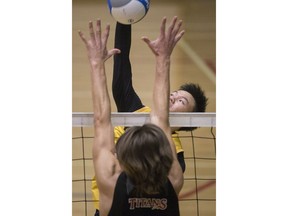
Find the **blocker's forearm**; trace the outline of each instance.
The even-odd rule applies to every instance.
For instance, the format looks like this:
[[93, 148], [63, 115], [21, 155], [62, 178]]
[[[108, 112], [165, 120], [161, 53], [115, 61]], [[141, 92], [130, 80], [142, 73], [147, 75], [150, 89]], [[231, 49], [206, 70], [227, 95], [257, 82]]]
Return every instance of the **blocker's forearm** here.
[[95, 126], [101, 126], [101, 124], [110, 122], [111, 112], [110, 100], [108, 91], [107, 86], [106, 80], [105, 67], [104, 62], [98, 62], [91, 64], [91, 72], [92, 90], [93, 106]]
[[153, 118], [157, 118], [158, 123], [160, 127], [164, 130], [166, 130], [169, 126], [169, 105], [170, 83], [170, 57], [156, 57], [156, 68], [154, 85], [153, 94], [153, 106], [151, 114], [152, 119]]

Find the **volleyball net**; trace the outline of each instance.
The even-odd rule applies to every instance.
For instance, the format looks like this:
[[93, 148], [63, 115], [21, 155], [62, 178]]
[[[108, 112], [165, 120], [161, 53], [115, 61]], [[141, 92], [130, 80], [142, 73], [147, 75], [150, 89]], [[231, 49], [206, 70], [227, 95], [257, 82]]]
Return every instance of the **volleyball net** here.
[[[191, 127], [197, 127], [197, 130], [191, 130], [179, 131], [179, 137], [181, 141], [184, 152], [184, 156], [186, 165], [186, 169], [184, 175], [184, 185], [179, 195], [180, 214], [183, 216], [199, 216], [216, 215], [216, 113], [170, 113], [169, 119], [171, 127], [180, 127], [184, 128]], [[73, 216], [79, 215], [88, 216], [93, 216], [95, 212], [95, 207], [94, 202], [98, 202], [98, 200], [93, 200], [91, 188], [91, 184], [94, 173], [92, 158], [92, 146], [94, 133], [93, 122], [93, 113], [73, 112], [72, 115], [72, 208]], [[126, 127], [139, 126], [149, 122], [149, 113], [112, 113], [111, 118], [113, 126], [122, 126]]]

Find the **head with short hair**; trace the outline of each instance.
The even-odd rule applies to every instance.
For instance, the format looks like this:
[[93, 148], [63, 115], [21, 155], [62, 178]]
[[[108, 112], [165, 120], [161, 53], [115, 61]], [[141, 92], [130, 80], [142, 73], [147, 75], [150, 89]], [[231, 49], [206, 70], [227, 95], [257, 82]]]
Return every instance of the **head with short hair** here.
[[[179, 90], [175, 91], [170, 94], [170, 104], [169, 108], [170, 112], [205, 112], [208, 101], [208, 98], [206, 97], [204, 92], [198, 84], [191, 83], [187, 83], [180, 86]], [[195, 127], [191, 128], [181, 128], [181, 130], [193, 130], [197, 128]]]
[[158, 126], [151, 124], [144, 124], [146, 125], [128, 128], [124, 134], [119, 139], [116, 145], [116, 149], [117, 157], [122, 168], [131, 181], [138, 193], [143, 193], [150, 194], [155, 192], [159, 192], [167, 180], [168, 175], [172, 165], [173, 159], [172, 151], [168, 140], [164, 132]]
[[195, 104], [193, 109], [192, 112], [205, 112], [208, 100], [208, 98], [206, 97], [204, 92], [198, 84], [188, 83], [181, 85], [179, 89], [187, 92], [192, 95], [193, 99], [194, 97]]

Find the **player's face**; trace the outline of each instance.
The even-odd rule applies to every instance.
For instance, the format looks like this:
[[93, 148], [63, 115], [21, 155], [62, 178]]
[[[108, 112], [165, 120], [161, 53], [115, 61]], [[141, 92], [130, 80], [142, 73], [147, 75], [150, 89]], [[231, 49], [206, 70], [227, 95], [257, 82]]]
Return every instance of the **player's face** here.
[[177, 90], [179, 91], [175, 91], [170, 94], [170, 98], [169, 111], [172, 112], [191, 112], [195, 106], [195, 101], [191, 94], [183, 90]]

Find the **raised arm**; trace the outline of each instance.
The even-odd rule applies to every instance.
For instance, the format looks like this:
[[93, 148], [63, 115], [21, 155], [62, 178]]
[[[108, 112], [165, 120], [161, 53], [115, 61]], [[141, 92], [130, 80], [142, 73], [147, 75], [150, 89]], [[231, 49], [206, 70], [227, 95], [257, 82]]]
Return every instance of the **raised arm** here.
[[150, 114], [151, 119], [151, 123], [155, 124], [161, 128], [165, 132], [168, 139], [169, 139], [174, 158], [174, 160], [169, 176], [170, 180], [172, 183], [176, 192], [179, 193], [182, 187], [183, 183], [183, 174], [180, 166], [177, 159], [176, 150], [171, 138], [171, 131], [169, 121], [169, 106], [170, 84], [170, 58], [173, 50], [178, 41], [180, 40], [184, 33], [184, 31], [179, 31], [183, 21], [177, 21], [177, 17], [174, 17], [169, 27], [166, 32], [166, 17], [164, 17], [160, 29], [160, 33], [159, 37], [155, 41], [151, 41], [146, 37], [142, 37], [154, 54], [156, 59], [156, 68], [154, 85], [153, 94], [153, 103], [152, 110]]
[[154, 54], [156, 58], [156, 69], [153, 93], [153, 108], [151, 112], [151, 121], [161, 127], [165, 132], [170, 129], [169, 120], [168, 122], [169, 106], [170, 84], [170, 58], [173, 50], [178, 41], [180, 40], [184, 33], [184, 31], [179, 31], [182, 24], [181, 20], [177, 22], [177, 17], [174, 17], [167, 31], [166, 30], [166, 17], [164, 17], [160, 29], [160, 33], [159, 37], [155, 40], [151, 41], [146, 37], [142, 37]]
[[107, 130], [111, 128], [111, 109], [110, 100], [107, 88], [106, 80], [105, 67], [105, 61], [115, 54], [121, 51], [117, 49], [112, 49], [108, 51], [106, 47], [108, 37], [109, 37], [110, 26], [108, 24], [102, 37], [101, 28], [101, 21], [98, 19], [96, 23], [96, 31], [94, 31], [93, 24], [90, 20], [89, 24], [89, 28], [90, 38], [87, 40], [84, 35], [80, 30], [79, 34], [87, 49], [88, 57], [91, 69], [92, 96], [93, 103], [94, 121], [95, 138], [95, 142], [98, 141], [96, 145], [94, 145], [93, 152], [93, 156], [98, 154], [97, 150], [103, 148], [114, 149], [114, 144], [107, 141]]
[[93, 101], [94, 123], [94, 132], [93, 155], [93, 161], [96, 179], [99, 187], [100, 195], [101, 203], [107, 203], [106, 199], [110, 200], [113, 195], [113, 186], [116, 182], [115, 174], [116, 174], [121, 170], [114, 154], [114, 141], [113, 128], [111, 122], [111, 111], [110, 100], [107, 88], [105, 69], [105, 61], [115, 54], [120, 53], [120, 49], [112, 49], [108, 51], [106, 47], [107, 41], [109, 36], [110, 26], [107, 25], [103, 34], [103, 36], [101, 30], [101, 21], [97, 19], [95, 32], [94, 30], [92, 22], [89, 22], [89, 31], [90, 35], [89, 39], [86, 39], [83, 33], [79, 30], [79, 35], [86, 46], [91, 70], [92, 95]]
[[115, 48], [121, 49], [121, 54], [117, 55], [114, 55], [113, 75], [112, 88], [113, 95], [117, 108], [117, 112], [133, 112], [143, 107], [141, 100], [135, 91], [133, 86], [132, 79], [132, 69], [130, 59], [130, 54], [131, 44], [132, 34], [131, 36], [132, 26], [130, 25], [125, 25], [118, 22], [116, 24], [114, 44]]

